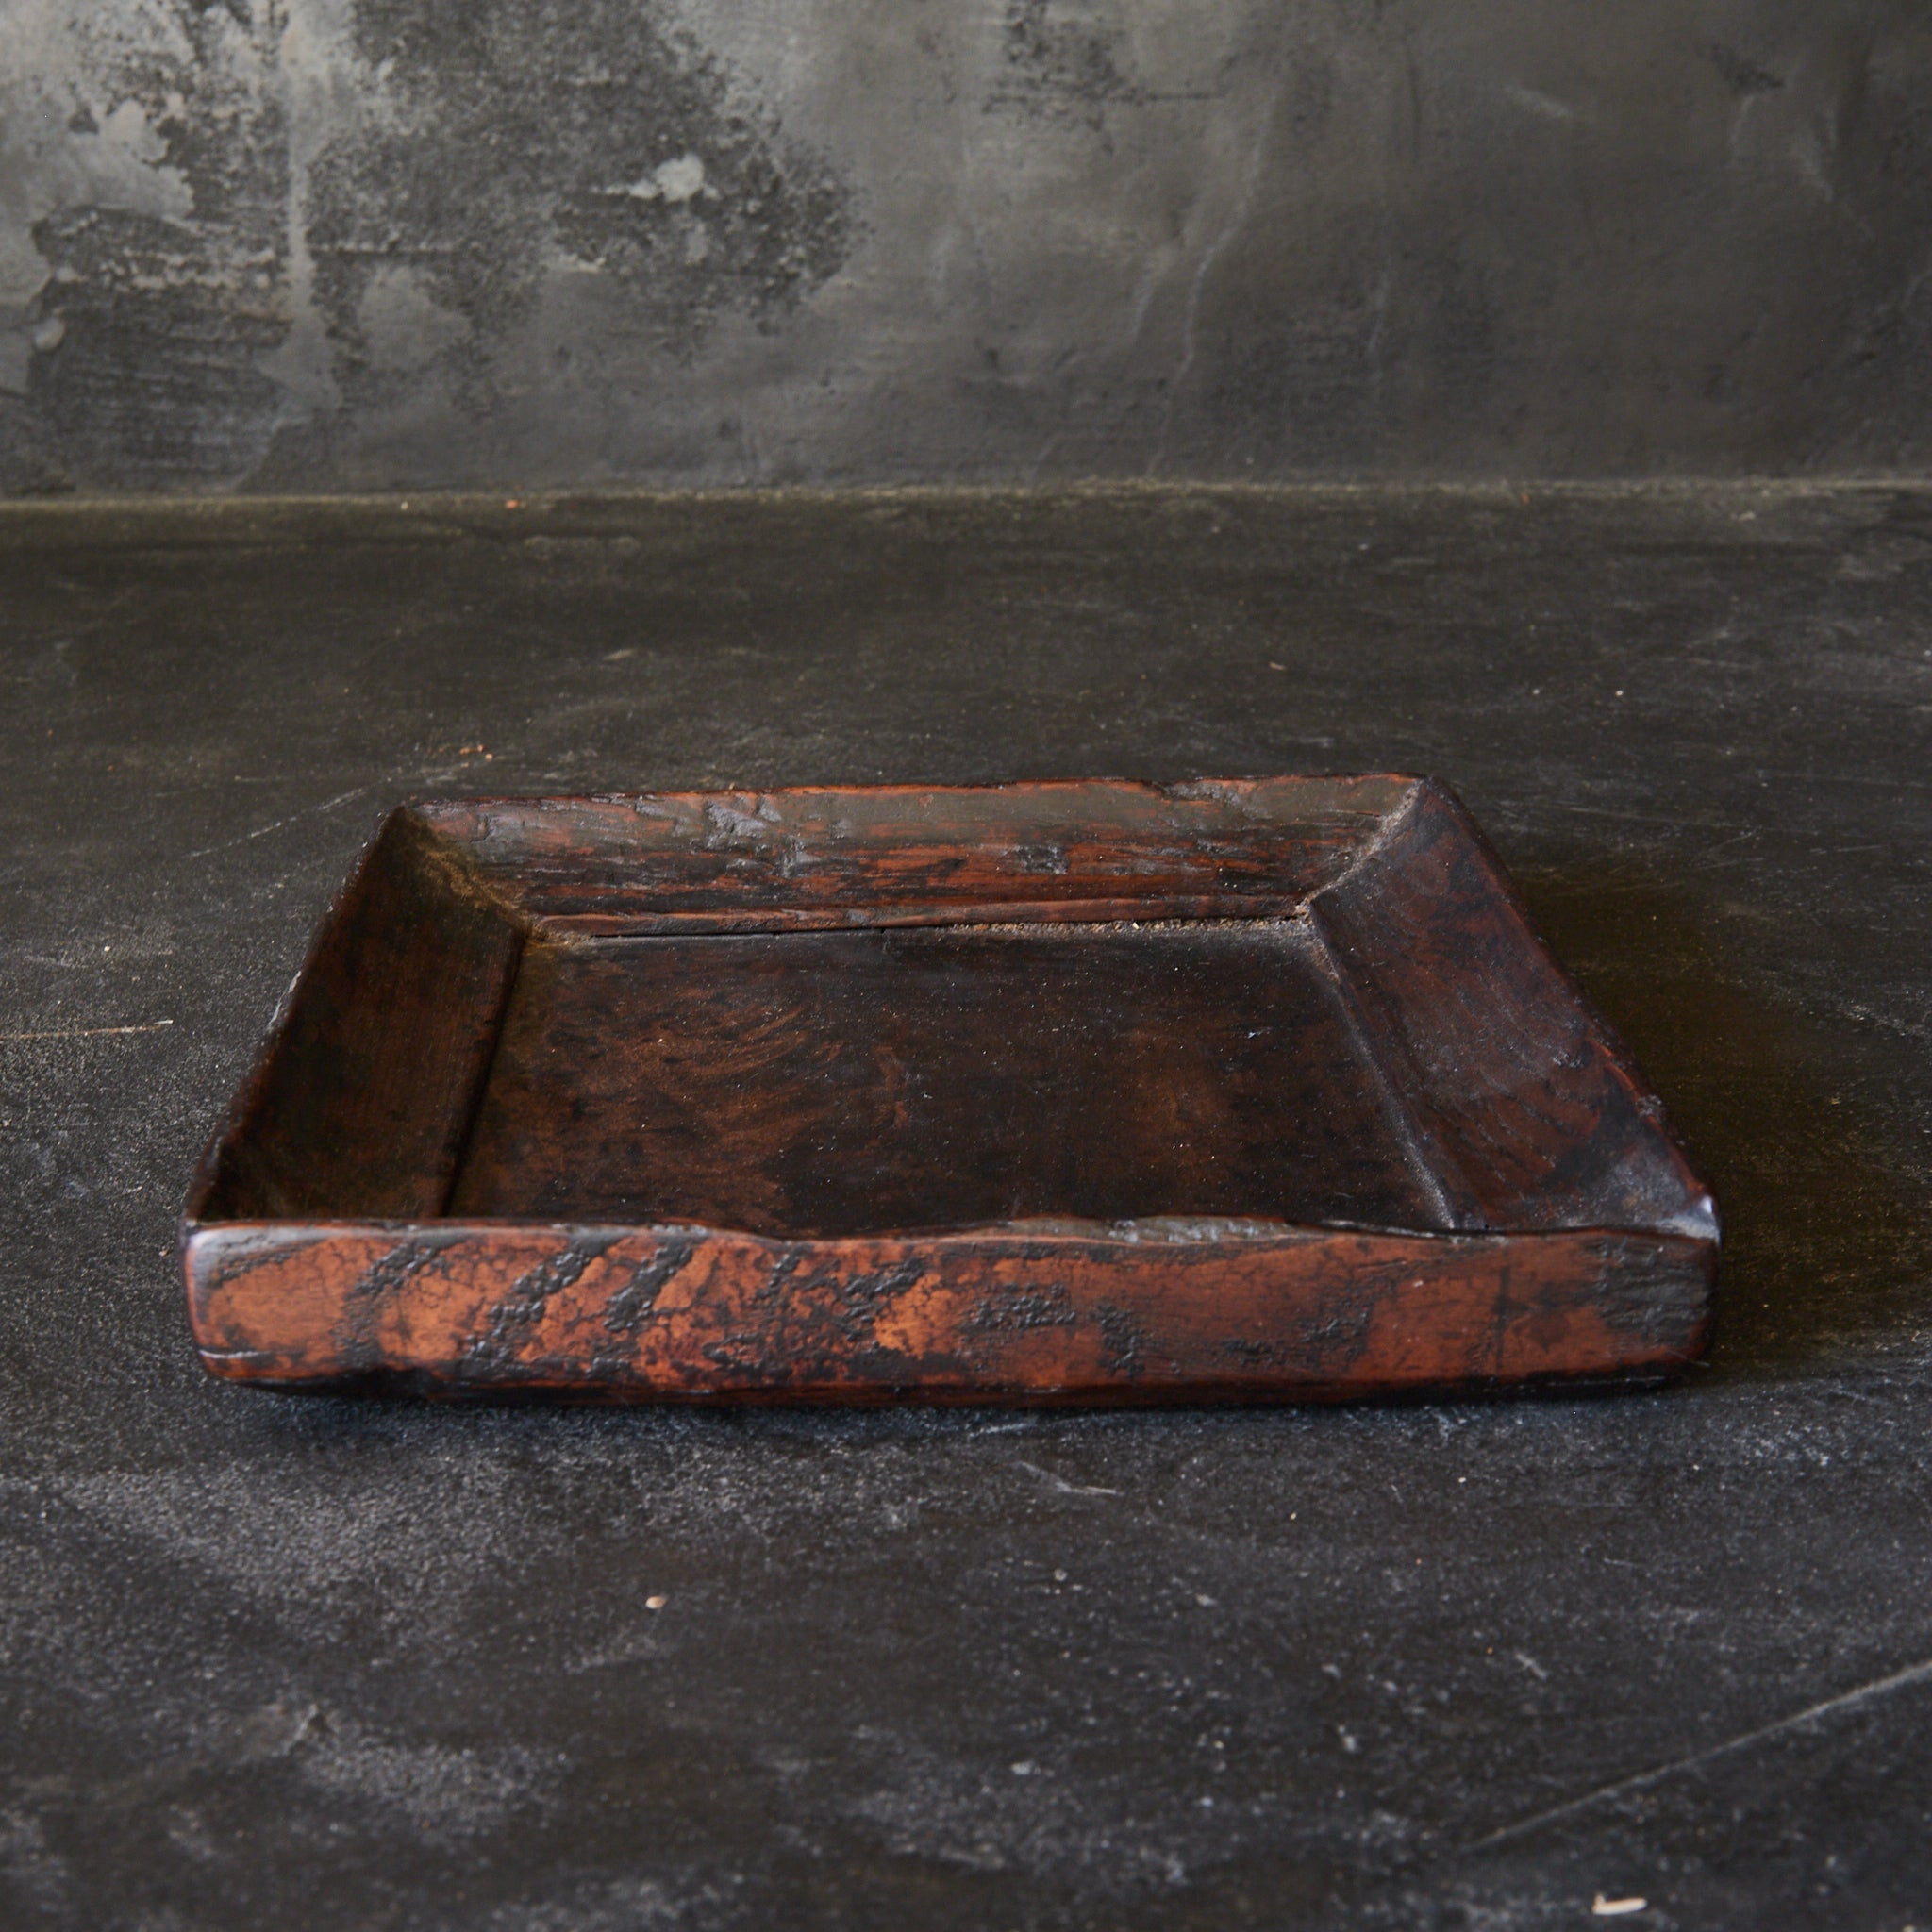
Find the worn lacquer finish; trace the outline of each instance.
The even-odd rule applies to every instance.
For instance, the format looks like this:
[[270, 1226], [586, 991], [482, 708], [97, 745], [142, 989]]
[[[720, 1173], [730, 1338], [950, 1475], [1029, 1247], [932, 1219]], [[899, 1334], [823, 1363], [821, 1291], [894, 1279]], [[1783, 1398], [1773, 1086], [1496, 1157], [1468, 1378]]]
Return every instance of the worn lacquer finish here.
[[1713, 1208], [1634, 1068], [1536, 940], [1492, 857], [1453, 799], [1427, 781], [1378, 776], [1141, 786], [1110, 781], [953, 790], [890, 788], [428, 805], [394, 814], [335, 908], [192, 1195], [182, 1230], [192, 1318], [216, 1374], [287, 1386], [367, 1385], [638, 1399], [1124, 1401], [1321, 1397], [1563, 1379], [1655, 1379], [1695, 1358], [1707, 1335], [1718, 1237]]
[[244, 1378], [389, 1377], [436, 1386], [700, 1397], [1053, 1399], [1366, 1393], [1431, 1386], [1674, 1369], [1697, 1346], [1711, 1276], [1707, 1242], [1597, 1230], [1545, 1237], [1400, 1237], [1208, 1224], [1177, 1235], [1127, 1226], [786, 1243], [697, 1228], [534, 1228], [457, 1221], [428, 1228], [234, 1226], [205, 1237], [195, 1247], [190, 1292], [206, 1359], [217, 1373]]

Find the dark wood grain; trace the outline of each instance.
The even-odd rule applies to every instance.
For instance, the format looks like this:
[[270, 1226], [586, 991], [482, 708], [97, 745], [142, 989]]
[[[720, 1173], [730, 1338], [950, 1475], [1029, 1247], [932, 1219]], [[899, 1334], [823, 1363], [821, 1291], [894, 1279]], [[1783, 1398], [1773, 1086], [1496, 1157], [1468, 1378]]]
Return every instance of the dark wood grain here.
[[1299, 1398], [1567, 1378], [1655, 1378], [1696, 1358], [1707, 1333], [1717, 1248], [1715, 1209], [1633, 1066], [1534, 937], [1501, 870], [1454, 800], [1425, 780], [1375, 778], [789, 792], [434, 805], [395, 814], [336, 905], [234, 1114], [207, 1155], [182, 1226], [192, 1315], [206, 1361], [220, 1374], [300, 1387], [389, 1380], [430, 1391], [714, 1399], [1026, 1401]]
[[779, 1238], [850, 1235], [1040, 1216], [1263, 1215], [1296, 1223], [1443, 1227], [1435, 1191], [1409, 1154], [1306, 921], [1164, 924], [1001, 924], [531, 944], [525, 957], [469, 1153], [452, 1197], [452, 1213], [629, 1222], [698, 1221]]
[[219, 1374], [282, 1384], [388, 1378], [435, 1393], [493, 1390], [690, 1399], [1129, 1401], [1336, 1397], [1568, 1378], [1656, 1377], [1684, 1367], [1704, 1346], [1714, 1257], [1707, 1241], [1599, 1230], [1540, 1236], [1425, 1237], [1206, 1224], [1010, 1230], [791, 1243], [694, 1228], [550, 1227], [457, 1222], [419, 1229], [240, 1225], [205, 1231], [191, 1249], [190, 1301], [206, 1362]]
[[250, 1213], [318, 1218], [349, 1212], [406, 1219], [441, 1213], [523, 944], [521, 925], [448, 859], [446, 847], [416, 814], [402, 812], [389, 819], [326, 920], [223, 1136], [191, 1212], [213, 1218]]
[[563, 935], [948, 923], [961, 918], [1068, 919], [1291, 914], [1356, 861], [1412, 789], [1410, 780], [1373, 777], [1207, 781], [1163, 787], [1105, 780], [948, 789], [888, 786], [560, 800], [485, 800], [419, 807], [422, 821], [533, 924]]
[[1504, 872], [1466, 813], [1441, 786], [1420, 784], [1363, 861], [1314, 898], [1310, 914], [1348, 985], [1372, 1047], [1423, 1143], [1456, 1227], [1656, 1224], [1695, 1234], [1714, 1233], [1712, 1204], [1632, 1061], [1538, 941]]

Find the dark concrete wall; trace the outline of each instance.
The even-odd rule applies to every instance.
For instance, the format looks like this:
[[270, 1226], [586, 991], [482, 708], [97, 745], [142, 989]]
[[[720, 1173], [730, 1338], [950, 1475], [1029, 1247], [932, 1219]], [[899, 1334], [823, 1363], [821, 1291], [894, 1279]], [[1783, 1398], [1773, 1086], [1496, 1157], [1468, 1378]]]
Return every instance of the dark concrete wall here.
[[0, 14], [0, 490], [36, 491], [1331, 475], [1577, 475], [1913, 468], [1932, 458], [1932, 11], [1920, 0], [8, 0]]

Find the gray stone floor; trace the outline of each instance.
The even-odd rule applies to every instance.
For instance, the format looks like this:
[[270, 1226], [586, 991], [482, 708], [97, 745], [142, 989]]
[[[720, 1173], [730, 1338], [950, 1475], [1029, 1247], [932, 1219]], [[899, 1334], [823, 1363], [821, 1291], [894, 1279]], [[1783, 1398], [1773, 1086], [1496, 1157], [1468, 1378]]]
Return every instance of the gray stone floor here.
[[[1601, 1896], [1647, 1900], [1634, 1925], [1901, 1929], [1932, 1910], [1932, 493], [1910, 488], [1725, 488], [1624, 491], [1205, 491], [9, 508], [0, 533], [0, 1923], [77, 1928], [849, 1926], [1574, 1926]], [[1455, 784], [1516, 871], [1550, 939], [1635, 1048], [1717, 1184], [1730, 1239], [1712, 1363], [1664, 1395], [1292, 1411], [729, 1413], [443, 1407], [261, 1395], [208, 1381], [191, 1353], [171, 1246], [178, 1194], [330, 891], [384, 808], [408, 795], [820, 781], [1368, 769], [1424, 769]]]

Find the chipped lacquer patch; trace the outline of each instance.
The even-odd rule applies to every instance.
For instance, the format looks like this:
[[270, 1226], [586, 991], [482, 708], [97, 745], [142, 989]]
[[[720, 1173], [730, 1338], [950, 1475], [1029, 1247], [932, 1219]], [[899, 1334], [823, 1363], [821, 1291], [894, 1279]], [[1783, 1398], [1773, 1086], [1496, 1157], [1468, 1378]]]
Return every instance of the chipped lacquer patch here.
[[1703, 1349], [1718, 1250], [1712, 1204], [1626, 1058], [1536, 941], [1496, 863], [1453, 799], [1428, 781], [1375, 776], [1144, 786], [1106, 781], [958, 790], [890, 788], [426, 805], [392, 814], [337, 904], [193, 1189], [182, 1227], [192, 1318], [215, 1374], [287, 1387], [370, 1386], [623, 1399], [1068, 1401], [1296, 1398], [1667, 1375]]

